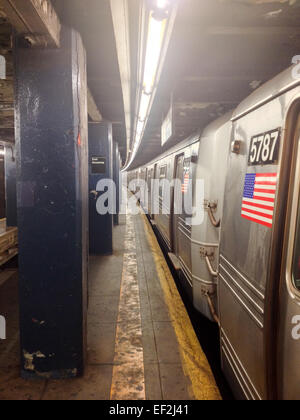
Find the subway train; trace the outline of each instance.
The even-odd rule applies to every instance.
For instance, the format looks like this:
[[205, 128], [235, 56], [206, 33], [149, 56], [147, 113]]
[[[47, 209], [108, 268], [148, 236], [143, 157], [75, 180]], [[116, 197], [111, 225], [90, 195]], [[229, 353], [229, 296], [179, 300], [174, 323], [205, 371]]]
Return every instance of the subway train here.
[[[182, 273], [180, 277], [190, 291], [195, 308], [209, 319], [217, 321], [220, 327], [222, 368], [237, 399], [260, 400], [300, 400], [300, 161], [300, 78], [295, 77], [295, 68], [289, 68], [269, 82], [257, 89], [233, 111], [212, 123], [200, 133], [192, 136], [146, 165], [128, 173], [128, 182], [131, 190], [137, 192], [136, 180], [143, 180], [148, 184], [147, 199], [141, 197], [141, 202], [160, 235], [175, 268]], [[196, 203], [195, 181], [204, 179], [204, 193], [202, 201], [204, 220], [200, 225], [192, 225], [186, 215], [175, 211], [179, 195], [187, 194], [192, 189], [193, 203]], [[169, 205], [163, 204], [162, 187], [156, 194], [153, 190], [153, 180], [180, 179], [182, 184], [181, 191], [173, 189]], [[158, 194], [159, 214], [151, 214], [152, 204]]]

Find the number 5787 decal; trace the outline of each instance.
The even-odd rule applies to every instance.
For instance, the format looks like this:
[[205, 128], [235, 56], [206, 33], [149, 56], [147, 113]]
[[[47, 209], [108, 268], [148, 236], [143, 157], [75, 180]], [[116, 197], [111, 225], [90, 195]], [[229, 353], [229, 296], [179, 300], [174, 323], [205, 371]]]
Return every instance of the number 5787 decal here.
[[278, 162], [279, 154], [279, 150], [281, 135], [281, 129], [280, 128], [261, 134], [255, 136], [251, 138], [249, 155], [248, 160], [248, 165], [264, 165], [273, 164]]

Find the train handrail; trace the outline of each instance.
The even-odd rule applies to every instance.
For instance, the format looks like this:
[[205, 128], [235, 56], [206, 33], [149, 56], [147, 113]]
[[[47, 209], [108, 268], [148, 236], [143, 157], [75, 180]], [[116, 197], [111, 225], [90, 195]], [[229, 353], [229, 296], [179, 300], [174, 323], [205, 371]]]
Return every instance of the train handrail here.
[[209, 293], [206, 293], [206, 296], [211, 314], [216, 323], [217, 323], [220, 329], [221, 325], [220, 319], [217, 313], [212, 300], [211, 295], [210, 297]]
[[219, 272], [214, 270], [211, 264], [209, 257], [206, 254], [205, 260], [209, 270], [210, 274], [214, 277], [218, 277], [219, 273]]
[[208, 208], [208, 212], [209, 216], [211, 222], [214, 227], [219, 228], [221, 223], [221, 221], [220, 219], [217, 221], [214, 216], [212, 209], [215, 209], [216, 207], [216, 205], [211, 205], [211, 203], [209, 203], [207, 207]]

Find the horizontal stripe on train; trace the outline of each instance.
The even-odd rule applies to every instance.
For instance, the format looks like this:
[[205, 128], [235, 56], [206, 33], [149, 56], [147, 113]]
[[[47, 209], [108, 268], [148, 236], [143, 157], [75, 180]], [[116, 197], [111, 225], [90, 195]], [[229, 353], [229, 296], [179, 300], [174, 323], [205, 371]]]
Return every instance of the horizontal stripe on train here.
[[243, 204], [250, 205], [256, 207], [265, 209], [270, 210], [274, 209], [274, 203], [265, 203], [264, 201], [260, 200], [248, 199], [244, 199], [243, 202]]
[[259, 196], [257, 197], [270, 198], [275, 199], [275, 194], [273, 193], [259, 192], [255, 190], [254, 191], [254, 195]]
[[[272, 210], [263, 209], [253, 206], [248, 205], [243, 203], [242, 210], [246, 210], [245, 209], [251, 212], [258, 212], [254, 214], [258, 214], [263, 215], [265, 214], [267, 216], [273, 217], [274, 213], [274, 211]], [[258, 210], [255, 210], [256, 209]]]
[[257, 223], [263, 225], [267, 227], [272, 228], [272, 222], [271, 224], [268, 220], [267, 222], [262, 220], [260, 220], [249, 215], [243, 214], [242, 213], [242, 217], [246, 219]]
[[277, 174], [278, 173], [262, 174], [257, 173], [255, 174], [257, 178], [261, 178], [259, 179], [265, 178], [269, 180], [271, 178], [275, 178], [277, 181]]
[[272, 216], [271, 218], [258, 215], [256, 216], [251, 213], [247, 211], [242, 211], [242, 215], [245, 215], [256, 219], [260, 221], [264, 221], [265, 222], [270, 223], [270, 220], [272, 223]]

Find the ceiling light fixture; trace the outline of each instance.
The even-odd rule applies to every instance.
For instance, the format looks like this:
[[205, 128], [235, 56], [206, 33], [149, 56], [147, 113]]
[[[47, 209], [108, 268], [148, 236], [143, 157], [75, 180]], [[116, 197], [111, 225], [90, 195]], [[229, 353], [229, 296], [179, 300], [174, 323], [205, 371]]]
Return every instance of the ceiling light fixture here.
[[[154, 93], [157, 82], [157, 75], [166, 32], [168, 13], [158, 14], [152, 10], [149, 17], [148, 25], [146, 49], [143, 72], [142, 87], [140, 93], [135, 133], [133, 142], [132, 153], [129, 161], [124, 170], [128, 168], [134, 160], [142, 139], [150, 112], [150, 106], [154, 96]], [[165, 8], [168, 4], [168, 0], [156, 0], [155, 8], [163, 9], [165, 12]]]
[[165, 9], [168, 5], [168, 0], [156, 0], [156, 4], [157, 8], [161, 9]]
[[165, 29], [166, 25], [166, 20], [161, 21], [157, 20], [151, 15], [149, 22], [149, 28], [147, 44], [145, 63], [143, 83], [144, 92], [151, 94], [154, 86], [157, 71], [164, 38]]

